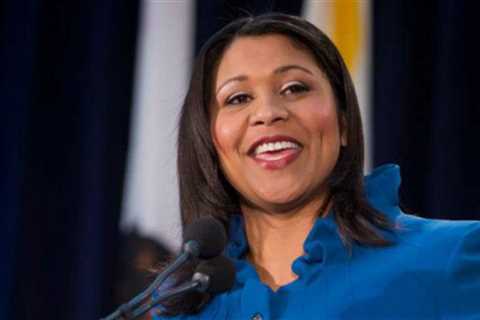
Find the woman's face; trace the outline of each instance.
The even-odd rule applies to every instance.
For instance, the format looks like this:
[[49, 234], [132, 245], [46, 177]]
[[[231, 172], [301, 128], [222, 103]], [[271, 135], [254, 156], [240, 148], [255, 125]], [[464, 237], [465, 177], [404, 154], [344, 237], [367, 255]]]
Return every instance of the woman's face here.
[[326, 179], [332, 171], [337, 161], [341, 144], [346, 142], [341, 137], [334, 94], [328, 80], [315, 61], [311, 53], [294, 45], [287, 37], [280, 35], [239, 37], [228, 47], [219, 63], [213, 87], [211, 134], [225, 175], [234, 188], [243, 196], [243, 203], [270, 212], [281, 212], [291, 210], [308, 202], [322, 197], [326, 191]]

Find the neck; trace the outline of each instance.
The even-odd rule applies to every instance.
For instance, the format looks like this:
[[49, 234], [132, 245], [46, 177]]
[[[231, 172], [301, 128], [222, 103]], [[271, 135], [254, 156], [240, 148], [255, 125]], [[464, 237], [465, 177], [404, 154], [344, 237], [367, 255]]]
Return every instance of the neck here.
[[261, 210], [248, 207], [242, 208], [245, 222], [246, 234], [250, 250], [247, 257], [257, 269], [260, 279], [274, 290], [295, 280], [297, 277], [290, 268], [295, 259], [304, 254], [303, 245], [315, 221], [319, 215], [318, 211], [321, 207], [321, 203], [313, 203], [302, 209], [286, 213], [276, 214], [269, 213]]

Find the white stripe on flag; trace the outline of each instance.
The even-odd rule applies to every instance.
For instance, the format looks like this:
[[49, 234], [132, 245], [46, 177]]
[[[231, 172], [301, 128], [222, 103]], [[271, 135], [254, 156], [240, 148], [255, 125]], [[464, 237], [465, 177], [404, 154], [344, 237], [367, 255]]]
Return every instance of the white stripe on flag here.
[[181, 235], [178, 201], [178, 192], [176, 174], [176, 127], [179, 110], [186, 91], [193, 50], [193, 1], [149, 1], [143, 0], [142, 6], [135, 75], [134, 97], [130, 138], [130, 146], [122, 212], [121, 227], [126, 231], [136, 229], [143, 235], [155, 238], [172, 250], [178, 249]]

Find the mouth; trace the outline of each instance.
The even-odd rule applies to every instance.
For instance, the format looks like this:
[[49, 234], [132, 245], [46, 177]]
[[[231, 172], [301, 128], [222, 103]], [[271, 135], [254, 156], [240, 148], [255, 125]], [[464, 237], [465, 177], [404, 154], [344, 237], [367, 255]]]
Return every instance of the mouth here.
[[248, 154], [259, 164], [266, 169], [280, 169], [285, 167], [296, 159], [300, 154], [303, 148], [302, 144], [292, 137], [284, 136], [272, 136], [270, 137], [263, 137], [257, 140], [250, 148]]

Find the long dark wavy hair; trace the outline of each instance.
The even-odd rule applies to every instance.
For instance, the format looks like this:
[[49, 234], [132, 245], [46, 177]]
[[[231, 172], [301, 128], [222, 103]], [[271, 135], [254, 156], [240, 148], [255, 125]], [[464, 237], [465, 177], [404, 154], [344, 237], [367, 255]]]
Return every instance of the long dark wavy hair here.
[[374, 209], [365, 199], [363, 184], [364, 143], [359, 106], [352, 81], [344, 61], [335, 46], [327, 36], [312, 24], [301, 18], [283, 14], [271, 13], [253, 17], [241, 18], [229, 24], [214, 35], [204, 44], [195, 62], [189, 88], [180, 114], [177, 159], [181, 217], [183, 226], [204, 215], [213, 215], [226, 223], [231, 214], [238, 214], [240, 210], [238, 194], [226, 179], [220, 168], [220, 163], [211, 136], [211, 119], [210, 115], [213, 81], [217, 67], [225, 51], [234, 40], [240, 37], [276, 34], [287, 36], [293, 43], [310, 51], [327, 77], [333, 89], [337, 104], [339, 124], [346, 134], [348, 144], [341, 148], [339, 158], [328, 180], [329, 197], [341, 237], [345, 243], [355, 242], [366, 245], [388, 245], [388, 241], [382, 237], [379, 228], [386, 230], [391, 229], [391, 224], [384, 215]]

